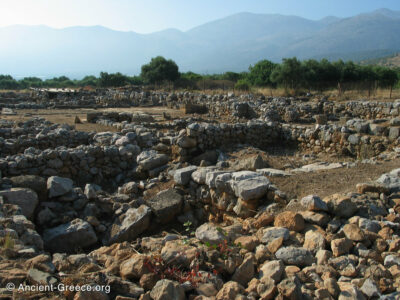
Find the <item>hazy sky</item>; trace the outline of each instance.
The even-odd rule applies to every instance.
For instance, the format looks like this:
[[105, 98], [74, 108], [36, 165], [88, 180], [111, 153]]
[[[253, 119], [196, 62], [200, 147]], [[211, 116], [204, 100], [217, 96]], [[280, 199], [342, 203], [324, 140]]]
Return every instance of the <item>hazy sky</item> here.
[[176, 28], [182, 30], [186, 30], [209, 21], [240, 12], [271, 13], [276, 13], [288, 15], [296, 15], [312, 19], [319, 19], [325, 16], [332, 15], [342, 17], [346, 17], [384, 7], [394, 10], [400, 10], [400, 0], [254, 0], [0, 0], [0, 27], [16, 24], [22, 24], [35, 25], [42, 24], [58, 28], [80, 25], [100, 25], [119, 30], [147, 33], [170, 28]]

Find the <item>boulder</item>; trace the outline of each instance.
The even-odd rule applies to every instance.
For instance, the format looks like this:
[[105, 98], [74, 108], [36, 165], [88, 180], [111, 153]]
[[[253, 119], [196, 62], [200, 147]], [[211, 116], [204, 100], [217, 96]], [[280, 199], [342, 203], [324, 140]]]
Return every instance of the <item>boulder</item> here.
[[254, 156], [242, 159], [239, 159], [233, 166], [235, 170], [249, 170], [254, 171], [258, 169], [262, 169], [268, 167], [268, 163], [264, 161], [264, 160], [261, 155], [257, 155], [255, 156]]
[[182, 195], [175, 189], [170, 189], [162, 191], [152, 198], [146, 201], [146, 203], [151, 209], [155, 216], [157, 217], [157, 221], [162, 224], [165, 224], [173, 220], [181, 211], [183, 200]]
[[149, 151], [144, 151], [140, 153], [137, 157], [137, 162], [140, 167], [143, 171], [148, 171], [164, 165], [168, 162], [169, 159], [167, 155], [163, 154], [159, 154], [154, 150], [147, 150]]
[[44, 201], [47, 199], [47, 183], [45, 179], [45, 178], [35, 175], [23, 175], [19, 176], [11, 177], [10, 179], [13, 186], [14, 187], [28, 188], [36, 192], [39, 198], [39, 200]]
[[177, 145], [182, 148], [192, 148], [196, 147], [197, 143], [196, 139], [187, 136], [183, 136], [177, 140]]
[[264, 196], [267, 192], [270, 186], [270, 181], [266, 177], [262, 176], [255, 172], [248, 172], [236, 172], [232, 174], [232, 179], [231, 183], [232, 189], [235, 193], [236, 196], [246, 201], [253, 199], [258, 199]]
[[0, 191], [0, 197], [3, 197], [5, 203], [16, 205], [20, 207], [23, 215], [32, 220], [33, 219], [35, 210], [39, 202], [37, 194], [32, 190], [28, 188], [12, 188], [6, 190]]
[[51, 198], [61, 196], [66, 194], [72, 191], [73, 185], [73, 181], [70, 179], [56, 176], [52, 176], [48, 178], [47, 183], [47, 187], [49, 194], [49, 198]]
[[384, 174], [379, 177], [376, 181], [378, 183], [382, 185], [387, 188], [390, 192], [396, 192], [400, 191], [400, 177], [392, 173], [393, 174], [388, 173], [390, 174]]
[[115, 221], [112, 225], [109, 231], [108, 237], [105, 241], [106, 244], [110, 244], [118, 242], [129, 241], [133, 240], [142, 233], [149, 227], [150, 223], [151, 209], [145, 205], [141, 205], [138, 209], [132, 208], [128, 209], [125, 214]]
[[206, 179], [207, 173], [214, 171], [218, 168], [215, 167], [214, 166], [210, 167], [200, 167], [195, 170], [191, 175], [191, 177], [193, 181], [199, 184], [204, 184], [206, 183]]
[[91, 225], [87, 222], [80, 219], [75, 219], [68, 223], [60, 225], [54, 228], [46, 229], [43, 234], [43, 239], [45, 247], [48, 251], [53, 252], [58, 252], [62, 253], [65, 252], [69, 253], [74, 252], [79, 249], [86, 248], [93, 245], [97, 242], [97, 237]]
[[188, 184], [190, 180], [192, 173], [198, 168], [195, 166], [187, 166], [189, 167], [182, 168], [175, 171], [173, 176], [174, 180], [177, 184], [184, 185]]

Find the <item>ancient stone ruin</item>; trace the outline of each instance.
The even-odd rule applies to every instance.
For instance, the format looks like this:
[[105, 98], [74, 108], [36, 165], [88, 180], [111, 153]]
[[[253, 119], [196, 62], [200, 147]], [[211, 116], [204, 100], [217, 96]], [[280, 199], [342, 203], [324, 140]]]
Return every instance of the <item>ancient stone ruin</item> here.
[[[65, 91], [33, 90], [29, 93], [8, 92], [0, 95], [0, 266], [0, 294], [6, 298], [25, 299], [97, 299], [180, 299], [400, 299], [400, 99], [390, 102], [361, 100], [338, 102], [323, 98], [270, 98], [259, 95], [208, 94], [185, 92], [173, 93], [124, 88], [92, 91]], [[6, 283], [38, 285], [70, 284], [109, 287], [103, 290], [40, 292], [7, 291]], [[50, 113], [64, 109], [88, 109], [85, 119], [71, 116], [71, 124], [55, 124], [46, 119]], [[101, 126], [109, 131], [76, 130], [73, 124]]]

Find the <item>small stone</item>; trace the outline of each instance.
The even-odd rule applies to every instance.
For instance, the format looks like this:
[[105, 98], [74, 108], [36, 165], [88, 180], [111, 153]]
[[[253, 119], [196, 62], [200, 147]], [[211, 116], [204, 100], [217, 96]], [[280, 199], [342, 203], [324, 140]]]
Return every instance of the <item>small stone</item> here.
[[272, 253], [273, 254], [275, 254], [278, 249], [283, 245], [284, 239], [283, 237], [279, 237], [281, 238], [277, 238], [268, 243], [267, 246], [268, 251]]
[[259, 243], [257, 238], [253, 236], [242, 236], [238, 238], [237, 238], [234, 243], [237, 245], [239, 245], [245, 249], [246, 249], [249, 251], [253, 251]]
[[328, 278], [324, 280], [324, 285], [332, 296], [332, 297], [337, 298], [340, 292], [340, 289], [338, 284], [337, 283], [336, 279], [332, 278]]
[[331, 241], [331, 248], [334, 256], [336, 257], [349, 253], [349, 252], [353, 245], [352, 241], [346, 238], [342, 238], [340, 239], [336, 239]]
[[196, 292], [200, 295], [207, 297], [208, 297], [217, 296], [215, 295], [219, 292], [218, 291], [215, 286], [211, 283], [202, 283], [196, 288]]
[[279, 293], [283, 296], [283, 299], [301, 299], [301, 293], [300, 284], [297, 279], [296, 280], [294, 276], [293, 278], [287, 278], [280, 282], [278, 286]]
[[278, 238], [283, 238], [284, 241], [289, 239], [290, 235], [290, 233], [288, 229], [287, 228], [279, 227], [271, 227], [264, 230], [263, 231], [262, 236], [260, 240], [262, 243], [267, 244]]
[[236, 296], [244, 291], [244, 288], [238, 283], [234, 281], [229, 281], [228, 283], [227, 281], [219, 291], [216, 296], [216, 300], [220, 300], [235, 299]]
[[281, 260], [272, 260], [274, 261], [270, 261], [266, 262], [261, 266], [259, 276], [262, 281], [264, 277], [271, 278], [276, 282], [280, 281], [284, 271], [284, 265]]
[[222, 230], [217, 230], [219, 229], [210, 223], [205, 223], [196, 229], [195, 234], [196, 238], [200, 240], [204, 243], [216, 244], [217, 245], [227, 239], [227, 238], [222, 232]]
[[274, 216], [268, 213], [264, 212], [254, 221], [253, 226], [257, 229], [264, 227], [271, 224], [274, 220]]
[[143, 255], [135, 255], [121, 263], [120, 268], [120, 274], [123, 279], [139, 279], [144, 275], [149, 273], [150, 272], [147, 268], [145, 264], [146, 262], [146, 257]]
[[97, 198], [97, 191], [99, 188], [98, 186], [91, 184], [86, 184], [85, 186], [84, 193], [88, 199], [92, 200]]
[[323, 201], [327, 203], [329, 210], [334, 214], [339, 217], [347, 218], [351, 217], [355, 214], [358, 209], [355, 203], [352, 202], [351, 198], [338, 194], [334, 194], [323, 199]]
[[265, 277], [264, 277], [259, 284], [257, 288], [257, 293], [260, 295], [261, 299], [270, 300], [268, 299], [273, 299], [277, 291], [277, 287], [276, 287], [274, 282], [272, 279]]
[[343, 227], [343, 231], [346, 237], [351, 240], [354, 241], [359, 242], [364, 240], [365, 238], [365, 237], [361, 229], [355, 224], [347, 224]]
[[305, 225], [303, 217], [299, 214], [295, 212], [290, 211], [286, 211], [279, 214], [275, 217], [274, 226], [277, 227], [284, 227], [290, 230], [291, 231], [295, 231], [299, 232], [303, 230]]
[[305, 235], [305, 240], [303, 246], [304, 248], [309, 250], [314, 253], [318, 251], [318, 250], [322, 250], [325, 249], [325, 240], [324, 236], [320, 233], [316, 231], [309, 230]]
[[307, 210], [314, 211], [328, 211], [328, 207], [326, 203], [319, 197], [315, 195], [310, 195], [301, 199], [301, 203]]
[[163, 279], [158, 281], [151, 291], [150, 295], [153, 300], [185, 300], [186, 298], [184, 289], [181, 287], [179, 283], [167, 279]]
[[352, 286], [344, 290], [343, 289], [339, 295], [338, 300], [366, 300], [366, 299], [358, 288], [352, 285]]
[[375, 297], [379, 297], [381, 294], [378, 287], [374, 281], [372, 279], [368, 278], [367, 278], [361, 287], [361, 292], [369, 298]]
[[329, 263], [328, 262], [328, 261], [332, 256], [332, 252], [327, 250], [318, 250], [316, 254], [317, 262], [317, 264], [321, 265]]
[[254, 277], [254, 265], [255, 263], [253, 254], [246, 256], [243, 262], [236, 270], [232, 277], [232, 280], [237, 282], [243, 286], [246, 286], [249, 281]]
[[311, 265], [314, 261], [314, 257], [312, 256], [311, 252], [303, 248], [289, 247], [283, 247], [278, 250], [275, 254], [277, 258], [282, 260], [286, 264], [300, 266], [300, 267], [307, 266]]

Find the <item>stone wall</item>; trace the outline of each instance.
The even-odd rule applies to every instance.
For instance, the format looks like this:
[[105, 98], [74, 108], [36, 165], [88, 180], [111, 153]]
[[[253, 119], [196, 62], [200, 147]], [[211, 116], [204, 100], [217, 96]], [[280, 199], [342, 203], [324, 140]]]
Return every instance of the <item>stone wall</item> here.
[[237, 144], [246, 144], [262, 149], [266, 149], [271, 146], [294, 146], [304, 151], [311, 151], [315, 153], [325, 152], [331, 154], [348, 155], [360, 158], [368, 158], [379, 154], [385, 150], [399, 145], [399, 127], [382, 127], [382, 131], [373, 124], [367, 133], [358, 133], [352, 126], [329, 125], [304, 126], [256, 121], [250, 121], [246, 123], [228, 124], [207, 124], [193, 123], [186, 127], [186, 131], [182, 132], [175, 143], [175, 152], [181, 161], [190, 161], [194, 156], [211, 149], [216, 149], [225, 146]]

